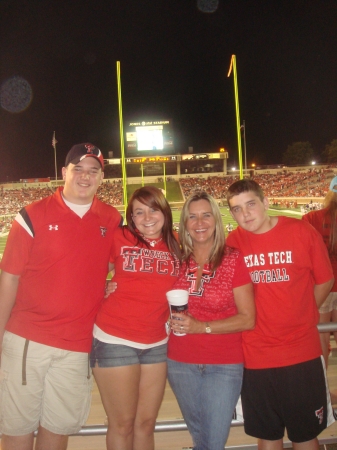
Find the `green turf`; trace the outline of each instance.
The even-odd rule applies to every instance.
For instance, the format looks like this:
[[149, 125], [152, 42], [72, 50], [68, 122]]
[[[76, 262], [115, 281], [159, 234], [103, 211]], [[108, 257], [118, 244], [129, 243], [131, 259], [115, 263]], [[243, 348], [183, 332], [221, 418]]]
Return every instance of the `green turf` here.
[[6, 242], [7, 242], [7, 237], [0, 237], [0, 254], [3, 254]]
[[[224, 226], [229, 223], [233, 223], [232, 224], [234, 228], [235, 229], [237, 225], [233, 218], [231, 216], [227, 207], [220, 207], [220, 211], [222, 216], [222, 219]], [[283, 215], [300, 219], [303, 216], [295, 210], [293, 213], [287, 211], [283, 211], [270, 209], [269, 208], [268, 213], [271, 216], [277, 216]], [[182, 211], [173, 210], [172, 213], [173, 217], [173, 221], [174, 223], [179, 222], [180, 216], [180, 212]]]
[[[180, 202], [184, 201], [181, 191], [180, 186], [178, 182], [170, 181], [171, 182], [166, 182], [166, 197], [169, 202]], [[140, 184], [132, 184], [127, 186], [128, 199], [129, 199], [134, 191], [143, 186]], [[164, 182], [158, 182], [156, 183], [145, 183], [146, 186], [153, 186], [162, 189], [165, 189]]]
[[[303, 216], [299, 212], [295, 211], [294, 212], [269, 209], [268, 213], [272, 216], [279, 215], [283, 215], [300, 219]], [[220, 209], [224, 226], [232, 222], [234, 230], [236, 227], [236, 223], [231, 216], [227, 207], [221, 207]], [[181, 211], [179, 210], [172, 210], [173, 220], [174, 223], [179, 223]], [[0, 237], [0, 254], [3, 254], [7, 238], [8, 237]], [[131, 193], [137, 188], [136, 186], [141, 187], [138, 185], [131, 185], [133, 189]], [[172, 183], [173, 185], [177, 183]], [[155, 184], [159, 185], [160, 183]], [[161, 186], [156, 186], [159, 187]]]

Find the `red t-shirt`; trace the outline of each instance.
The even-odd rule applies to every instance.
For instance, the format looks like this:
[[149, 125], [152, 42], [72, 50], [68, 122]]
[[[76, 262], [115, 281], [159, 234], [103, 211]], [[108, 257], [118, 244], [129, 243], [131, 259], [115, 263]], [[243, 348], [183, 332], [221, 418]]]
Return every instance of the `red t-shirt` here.
[[[310, 212], [302, 217], [302, 219], [310, 223], [322, 236], [325, 244], [328, 249], [329, 245], [329, 242], [331, 226], [331, 217], [329, 213], [327, 208], [324, 209]], [[334, 284], [331, 290], [333, 292], [337, 292], [337, 255], [329, 252], [329, 255], [334, 275], [335, 279]]]
[[144, 344], [150, 344], [159, 342], [167, 337], [165, 325], [169, 316], [169, 310], [166, 292], [170, 290], [175, 282], [179, 271], [179, 261], [169, 252], [166, 244], [162, 240], [151, 249], [140, 243], [136, 244], [136, 238], [124, 227], [116, 233], [111, 255], [111, 261], [115, 266], [115, 273], [113, 281], [117, 282], [117, 290], [104, 301], [96, 319], [96, 325], [107, 334], [127, 340]]
[[[247, 284], [251, 282], [250, 277], [242, 256], [238, 250], [226, 247], [225, 254], [221, 264], [215, 272], [211, 271], [208, 265], [204, 266], [200, 287], [197, 291], [196, 284], [197, 265], [192, 258], [188, 267], [186, 263], [182, 265], [178, 279], [173, 288], [189, 290], [188, 310], [191, 315], [197, 319], [205, 322], [227, 318], [236, 314], [237, 310], [234, 299], [233, 288]], [[243, 362], [242, 341], [241, 332], [237, 333], [215, 334], [187, 334], [183, 336], [177, 336], [172, 333], [170, 335], [168, 349], [168, 357], [179, 362], [199, 364], [235, 364]]]
[[53, 195], [27, 206], [18, 214], [10, 232], [1, 265], [1, 269], [9, 273], [21, 276], [14, 306], [5, 329], [32, 341], [71, 351], [90, 352], [93, 326], [96, 314], [103, 297], [111, 246], [117, 229], [121, 221], [121, 217], [117, 210], [95, 198], [89, 211], [81, 218], [64, 203], [60, 188]]
[[327, 251], [322, 239], [318, 232], [306, 222], [286, 217], [278, 217], [278, 223], [270, 231], [260, 234], [254, 234], [239, 227], [229, 235], [227, 241], [228, 245], [239, 248], [243, 254], [253, 282], [254, 286], [257, 315], [255, 329], [243, 333], [243, 344], [245, 359], [245, 366], [250, 369], [269, 368], [291, 365], [310, 360], [320, 356], [322, 352], [317, 327], [319, 315], [314, 296], [314, 285], [324, 283], [333, 278], [332, 270]]

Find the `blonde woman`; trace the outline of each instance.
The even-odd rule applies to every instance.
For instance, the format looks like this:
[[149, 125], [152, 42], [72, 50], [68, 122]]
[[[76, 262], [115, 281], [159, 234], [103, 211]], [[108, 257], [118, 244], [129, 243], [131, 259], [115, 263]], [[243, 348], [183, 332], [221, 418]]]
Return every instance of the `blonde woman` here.
[[240, 393], [243, 373], [243, 352], [241, 342], [241, 331], [253, 328], [255, 323], [255, 309], [251, 279], [240, 251], [226, 246], [225, 241], [224, 228], [219, 209], [214, 199], [205, 192], [198, 192], [188, 198], [182, 210], [179, 228], [179, 236], [182, 247], [183, 261], [175, 288], [189, 290], [188, 315], [174, 313], [176, 318], [171, 320], [171, 329], [187, 334], [183, 336], [170, 335], [168, 350], [168, 379], [176, 397], [192, 438], [195, 450], [223, 450], [228, 436], [234, 409]]

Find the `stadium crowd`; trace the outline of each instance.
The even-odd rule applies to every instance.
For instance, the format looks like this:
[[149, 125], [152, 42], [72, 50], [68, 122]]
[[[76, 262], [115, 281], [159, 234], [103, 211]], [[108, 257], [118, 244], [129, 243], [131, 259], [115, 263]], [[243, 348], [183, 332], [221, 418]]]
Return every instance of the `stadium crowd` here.
[[[265, 193], [269, 198], [281, 196], [286, 197], [324, 197], [328, 191], [329, 183], [333, 173], [332, 167], [328, 169], [312, 169], [304, 171], [288, 172], [284, 172], [276, 174], [255, 174], [253, 178], [261, 186]], [[233, 182], [238, 180], [239, 176], [232, 176], [222, 177], [217, 176], [208, 178], [196, 177], [189, 177], [179, 180], [185, 197], [188, 197], [194, 190], [199, 189], [205, 190], [216, 199], [221, 199], [225, 198], [228, 188]]]
[[[39, 200], [52, 194], [53, 193], [53, 189], [47, 185], [42, 187], [26, 187], [6, 190], [2, 188], [0, 192], [0, 216], [13, 215], [25, 206], [35, 201]], [[97, 193], [99, 199], [106, 203], [113, 205], [121, 205], [123, 195], [121, 182], [113, 182], [107, 181], [100, 186]]]
[[5, 215], [16, 214], [20, 209], [29, 204], [50, 195], [53, 192], [49, 186], [45, 186], [43, 187], [31, 187], [19, 189], [8, 189], [10, 190], [1, 189], [0, 198], [0, 215]]
[[7, 190], [2, 187], [0, 193], [0, 234], [6, 231], [10, 228], [12, 219], [15, 214], [26, 205], [50, 195], [52, 192], [51, 188], [47, 185], [32, 188], [28, 187], [12, 189]]
[[98, 188], [97, 195], [100, 200], [111, 205], [117, 206], [122, 205], [123, 201], [123, 192], [122, 183], [119, 181], [115, 181], [111, 182], [109, 180], [105, 182]]
[[[282, 172], [275, 174], [263, 174], [255, 173], [254, 179], [262, 188], [273, 204], [279, 204], [288, 208], [297, 208], [297, 202], [286, 200], [274, 200], [275, 197], [323, 197], [327, 194], [330, 180], [334, 173], [332, 168], [320, 169], [313, 168], [303, 171]], [[53, 193], [52, 188], [47, 184], [36, 187], [27, 187], [11, 189], [5, 189], [2, 187], [0, 191], [0, 233], [9, 229], [12, 218], [20, 209], [34, 201], [39, 200]], [[238, 180], [239, 176], [210, 176], [206, 178], [193, 176], [179, 179], [184, 197], [186, 198], [197, 189], [204, 190], [214, 198], [221, 202], [226, 196], [227, 189], [233, 182]], [[97, 192], [98, 198], [104, 202], [115, 206], [122, 205], [123, 201], [123, 189], [121, 181], [112, 180], [106, 180], [99, 188]], [[311, 201], [306, 207], [306, 210], [316, 209], [320, 209], [320, 203]]]

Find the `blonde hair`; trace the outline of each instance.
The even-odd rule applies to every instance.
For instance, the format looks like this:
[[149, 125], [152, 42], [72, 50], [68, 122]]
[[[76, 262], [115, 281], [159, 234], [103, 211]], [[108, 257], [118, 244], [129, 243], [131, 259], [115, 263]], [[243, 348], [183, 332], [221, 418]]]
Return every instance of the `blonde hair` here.
[[225, 241], [225, 235], [220, 210], [215, 200], [209, 194], [204, 191], [196, 191], [186, 201], [181, 212], [179, 230], [179, 237], [183, 255], [182, 260], [188, 263], [190, 258], [193, 253], [193, 243], [191, 237], [188, 232], [186, 226], [189, 215], [189, 208], [191, 203], [201, 200], [206, 200], [210, 205], [215, 222], [214, 241], [210, 252], [209, 259], [210, 266], [214, 272], [220, 265], [224, 255]]

